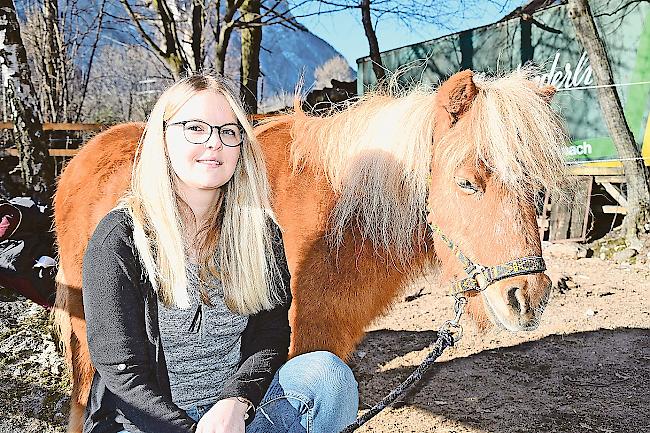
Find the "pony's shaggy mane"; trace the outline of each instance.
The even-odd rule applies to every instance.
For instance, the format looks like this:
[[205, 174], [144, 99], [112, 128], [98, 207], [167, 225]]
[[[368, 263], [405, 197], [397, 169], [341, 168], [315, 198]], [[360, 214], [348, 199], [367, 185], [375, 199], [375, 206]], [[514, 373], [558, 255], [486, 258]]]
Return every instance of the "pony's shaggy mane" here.
[[432, 153], [443, 162], [441, 172], [430, 174], [436, 176], [453, 176], [458, 168], [469, 163], [483, 164], [502, 185], [517, 198], [532, 197], [532, 192], [544, 188], [553, 192], [560, 192], [566, 169], [562, 151], [567, 139], [561, 118], [552, 110], [544, 92], [531, 81], [533, 70], [522, 69], [498, 78], [473, 77], [478, 93], [468, 110], [459, 121], [432, 145], [435, 122], [436, 93], [429, 88], [420, 86], [408, 91], [394, 91], [368, 93], [346, 108], [323, 117], [308, 116], [296, 102], [292, 131], [293, 141], [291, 152], [294, 171], [299, 171], [307, 164], [321, 169], [339, 198], [330, 217], [330, 240], [334, 248], [342, 242], [345, 230], [352, 224], [357, 226], [363, 238], [403, 263], [413, 256], [415, 238], [423, 229]]
[[553, 96], [545, 94], [532, 80], [534, 69], [525, 68], [500, 77], [488, 78], [482, 75], [475, 75], [473, 80], [479, 92], [466, 114], [435, 145], [434, 156], [444, 161], [444, 175], [453, 175], [455, 168], [468, 163], [483, 164], [500, 183], [518, 199], [532, 197], [531, 192], [544, 189], [562, 197], [562, 186], [566, 179], [566, 166], [562, 150], [568, 141], [563, 120], [551, 107], [548, 99]]
[[400, 95], [397, 90], [368, 94], [342, 111], [335, 111], [324, 117], [312, 117], [305, 114], [296, 103], [292, 133], [294, 139], [291, 151], [294, 170], [300, 170], [307, 163], [321, 168], [338, 197], [330, 218], [329, 227], [331, 245], [338, 246], [342, 242], [344, 233], [351, 223], [356, 224], [363, 238], [371, 241], [377, 250], [382, 250], [402, 262], [408, 261], [414, 254], [414, 236], [423, 226], [426, 201], [433, 129], [433, 114], [434, 94], [431, 90], [420, 87]]

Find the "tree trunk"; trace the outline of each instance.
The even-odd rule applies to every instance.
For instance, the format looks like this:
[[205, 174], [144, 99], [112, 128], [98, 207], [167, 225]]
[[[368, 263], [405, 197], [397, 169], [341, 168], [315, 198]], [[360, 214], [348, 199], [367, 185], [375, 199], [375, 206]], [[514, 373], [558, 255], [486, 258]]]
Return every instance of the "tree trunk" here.
[[175, 81], [180, 79], [189, 71], [191, 71], [187, 64], [181, 57], [176, 54], [168, 55], [164, 60], [166, 61], [172, 75]]
[[43, 3], [43, 17], [45, 26], [43, 59], [45, 88], [47, 89], [47, 97], [49, 100], [49, 110], [52, 122], [68, 122], [67, 103], [67, 87], [66, 66], [64, 56], [64, 50], [59, 27], [58, 4], [58, 0], [45, 0]]
[[381, 60], [379, 46], [375, 31], [372, 25], [372, 20], [370, 10], [370, 0], [361, 0], [360, 6], [362, 14], [362, 21], [365, 33], [369, 43], [369, 52], [377, 82], [381, 82], [385, 77], [385, 73], [382, 61]]
[[166, 0], [154, 0], [148, 5], [159, 14], [156, 20], [159, 24], [159, 28], [162, 32], [162, 36], [164, 43], [164, 49], [148, 32], [143, 24], [146, 20], [136, 14], [129, 0], [120, 0], [128, 13], [134, 25], [148, 46], [151, 47], [158, 57], [166, 63], [174, 79], [177, 80], [187, 73], [192, 71], [192, 66], [187, 58], [183, 46], [183, 42], [179, 36], [176, 19], [175, 15]]
[[43, 111], [50, 113], [50, 121], [55, 122], [66, 121], [63, 106], [63, 84], [66, 80], [62, 78], [62, 74], [65, 74], [65, 69], [61, 67], [60, 57], [61, 53], [59, 42], [59, 30], [58, 26], [59, 12], [59, 6], [57, 0], [45, 0], [43, 3], [43, 20], [45, 24], [45, 29], [43, 49], [43, 72], [45, 96], [48, 102], [48, 109]]
[[619, 97], [615, 88], [611, 86], [613, 82], [613, 76], [604, 44], [599, 35], [588, 2], [584, 0], [569, 0], [569, 15], [574, 25], [577, 37], [586, 50], [597, 86], [610, 86], [597, 88], [598, 100], [607, 126], [622, 162], [626, 181], [628, 208], [623, 223], [625, 238], [631, 243], [636, 242], [638, 233], [644, 231], [644, 225], [650, 220], [650, 194], [648, 180], [648, 175], [633, 135], [627, 124]]
[[204, 56], [203, 49], [203, 31], [205, 19], [204, 0], [193, 0], [192, 5], [192, 41], [191, 41], [195, 72], [203, 69]]
[[216, 45], [216, 51], [214, 67], [219, 74], [223, 75], [225, 71], [225, 64], [226, 56], [231, 34], [232, 34], [232, 26], [228, 26], [227, 23], [222, 23], [219, 33], [218, 38]]
[[243, 101], [250, 113], [257, 113], [257, 90], [260, 73], [259, 57], [262, 38], [262, 29], [260, 21], [261, 0], [245, 0], [241, 8], [241, 19], [246, 25], [241, 31], [241, 56], [240, 79], [240, 89]]
[[[223, 75], [225, 71], [225, 64], [227, 51], [234, 26], [234, 18], [237, 8], [235, 4], [235, 0], [227, 0], [226, 4], [226, 8], [222, 21], [218, 13], [217, 22], [217, 31], [214, 32], [216, 43], [214, 68], [219, 74]], [[217, 8], [219, 11], [220, 1], [217, 1]]]
[[42, 120], [33, 85], [30, 79], [31, 76], [14, 4], [12, 0], [0, 0], [0, 65], [2, 69], [3, 84], [6, 90], [10, 115], [14, 125], [14, 136], [19, 155], [19, 162], [23, 181], [30, 195], [37, 201], [43, 204], [50, 204], [54, 186], [54, 163], [48, 152], [48, 144], [43, 136]]

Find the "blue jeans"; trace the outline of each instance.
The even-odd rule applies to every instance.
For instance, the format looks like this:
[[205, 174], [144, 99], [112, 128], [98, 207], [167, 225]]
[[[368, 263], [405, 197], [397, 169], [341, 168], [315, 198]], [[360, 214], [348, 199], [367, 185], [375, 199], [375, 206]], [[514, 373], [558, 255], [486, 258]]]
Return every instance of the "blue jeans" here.
[[[357, 383], [350, 368], [331, 352], [319, 351], [301, 355], [290, 360], [277, 371], [271, 384], [257, 409], [253, 420], [246, 428], [246, 433], [337, 433], [356, 420], [358, 405], [358, 394]], [[198, 421], [212, 406], [200, 406], [188, 410], [187, 415]]]

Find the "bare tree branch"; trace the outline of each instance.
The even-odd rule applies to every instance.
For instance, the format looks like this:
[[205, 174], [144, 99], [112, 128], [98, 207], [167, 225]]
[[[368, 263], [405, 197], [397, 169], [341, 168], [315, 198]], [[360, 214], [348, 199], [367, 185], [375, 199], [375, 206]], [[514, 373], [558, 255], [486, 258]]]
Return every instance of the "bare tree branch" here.
[[99, 41], [102, 30], [102, 25], [104, 21], [104, 12], [106, 0], [102, 0], [102, 1], [98, 15], [98, 22], [96, 34], [96, 37], [93, 43], [86, 73], [84, 78], [83, 91], [81, 99], [77, 108], [77, 112], [75, 118], [75, 122], [79, 122], [85, 99], [87, 94], [88, 88], [88, 84], [92, 70], [92, 66]]

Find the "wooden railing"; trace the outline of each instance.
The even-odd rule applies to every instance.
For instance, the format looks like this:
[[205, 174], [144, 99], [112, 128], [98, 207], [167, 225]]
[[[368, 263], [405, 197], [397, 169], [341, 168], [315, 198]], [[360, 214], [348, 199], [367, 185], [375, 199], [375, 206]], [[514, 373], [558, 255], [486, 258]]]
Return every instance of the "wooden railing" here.
[[[50, 133], [62, 132], [83, 133], [98, 132], [107, 127], [107, 125], [94, 123], [43, 123], [43, 131]], [[72, 157], [78, 152], [78, 148], [58, 148], [54, 147], [49, 149], [50, 156], [57, 157]], [[18, 157], [18, 152], [15, 147], [10, 147], [8, 148], [0, 149], [0, 158], [9, 156]], [[13, 123], [9, 122], [0, 122], [0, 133], [5, 130], [9, 130], [13, 128]]]
[[[43, 123], [43, 131], [98, 131], [104, 128], [107, 125], [92, 123]], [[13, 122], [0, 122], [0, 130], [13, 129]]]

